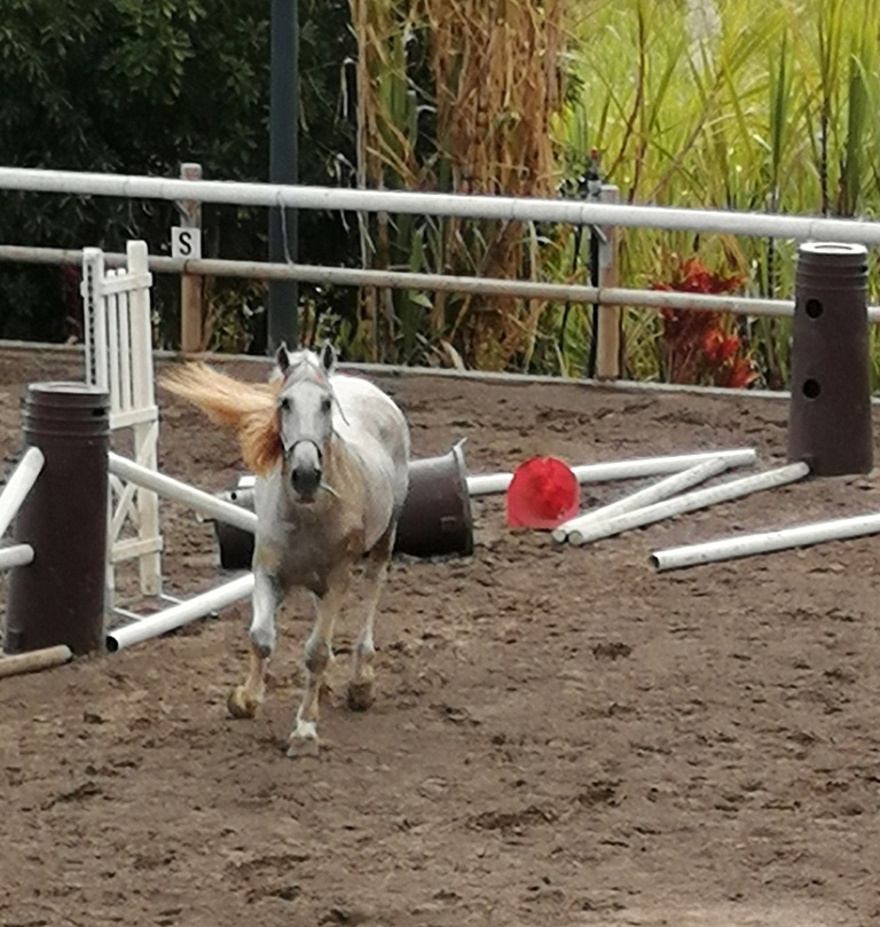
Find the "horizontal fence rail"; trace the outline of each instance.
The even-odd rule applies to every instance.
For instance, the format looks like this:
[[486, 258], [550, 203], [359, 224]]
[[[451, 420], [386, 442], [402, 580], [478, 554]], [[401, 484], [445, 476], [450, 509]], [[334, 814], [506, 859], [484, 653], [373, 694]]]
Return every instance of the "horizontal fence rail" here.
[[580, 200], [374, 190], [202, 180], [192, 181], [157, 177], [6, 167], [0, 167], [0, 189], [28, 192], [170, 200], [234, 205], [359, 212], [381, 212], [509, 221], [566, 223], [573, 225], [589, 225], [656, 228], [685, 231], [701, 231], [805, 240], [809, 239], [880, 245], [880, 223], [868, 220], [606, 203]]
[[[416, 290], [441, 291], [614, 305], [691, 310], [699, 309], [755, 316], [792, 317], [795, 304], [790, 300], [726, 296], [661, 290], [643, 290], [575, 284], [561, 284], [482, 277], [459, 276], [297, 264], [285, 264], [217, 259], [185, 259], [151, 255], [148, 266], [154, 272], [254, 279], [292, 279], [317, 285], [385, 287]], [[0, 245], [0, 260], [48, 264], [81, 264], [82, 250]], [[125, 266], [125, 254], [104, 252], [106, 266]], [[867, 316], [872, 323], [880, 323], [880, 306], [870, 306]]]

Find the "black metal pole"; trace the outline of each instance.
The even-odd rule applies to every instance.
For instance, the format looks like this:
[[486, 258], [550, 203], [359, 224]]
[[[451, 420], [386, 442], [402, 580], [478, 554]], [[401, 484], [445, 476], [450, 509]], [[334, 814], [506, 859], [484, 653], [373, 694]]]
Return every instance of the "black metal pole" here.
[[[271, 0], [270, 108], [270, 184], [294, 184], [298, 177], [298, 0]], [[282, 341], [293, 347], [298, 344], [298, 288], [295, 280], [275, 280], [268, 283], [267, 322], [267, 349], [271, 354]], [[298, 227], [296, 210], [272, 208], [269, 214], [269, 262], [296, 261], [298, 252]]]

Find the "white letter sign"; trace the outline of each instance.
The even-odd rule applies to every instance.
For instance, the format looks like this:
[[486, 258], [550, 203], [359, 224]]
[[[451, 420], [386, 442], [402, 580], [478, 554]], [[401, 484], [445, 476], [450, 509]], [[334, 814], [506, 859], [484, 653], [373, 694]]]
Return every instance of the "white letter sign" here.
[[175, 226], [171, 228], [172, 235], [171, 239], [172, 257], [186, 259], [201, 259], [201, 228]]

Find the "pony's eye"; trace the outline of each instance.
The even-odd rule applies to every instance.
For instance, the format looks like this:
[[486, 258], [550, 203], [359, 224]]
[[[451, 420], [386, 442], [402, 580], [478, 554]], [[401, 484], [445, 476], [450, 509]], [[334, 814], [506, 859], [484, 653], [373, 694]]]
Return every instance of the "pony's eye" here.
[[331, 410], [332, 402], [331, 397], [323, 397], [321, 401], [321, 408], [322, 412], [327, 413]]
[[290, 408], [290, 400], [287, 396], [280, 399], [279, 406], [281, 410], [288, 411]]

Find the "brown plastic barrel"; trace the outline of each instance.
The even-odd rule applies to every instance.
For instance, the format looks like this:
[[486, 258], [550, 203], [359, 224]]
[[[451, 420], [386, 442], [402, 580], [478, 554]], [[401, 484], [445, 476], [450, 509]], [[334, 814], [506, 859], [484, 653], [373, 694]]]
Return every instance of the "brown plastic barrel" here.
[[466, 476], [467, 472], [462, 447], [459, 442], [445, 455], [411, 461], [409, 467], [409, 490], [398, 525], [394, 552], [422, 558], [472, 554], [474, 547], [472, 514]]
[[32, 545], [35, 555], [32, 564], [14, 569], [10, 574], [3, 649], [12, 654], [66, 643], [76, 655], [103, 649], [108, 502], [109, 398], [105, 391], [77, 382], [46, 382], [29, 385], [24, 396], [21, 419], [23, 445], [39, 447], [46, 459], [42, 470], [16, 517], [13, 530], [15, 541]]
[[808, 462], [813, 474], [827, 476], [870, 472], [873, 465], [873, 444], [869, 363], [869, 329], [867, 315], [867, 249], [861, 245], [831, 242], [809, 242], [799, 247], [796, 275], [792, 354], [792, 375], [788, 433], [788, 460]]
[[[220, 554], [220, 568], [231, 570], [251, 568], [254, 546], [254, 534], [239, 527], [214, 519], [214, 527]], [[255, 489], [237, 486], [227, 492], [218, 494], [223, 499], [238, 505], [251, 511], [255, 510]]]
[[[412, 460], [409, 465], [409, 491], [398, 525], [394, 552], [420, 558], [473, 554], [474, 547], [472, 515], [466, 477], [466, 465], [460, 443], [447, 454], [435, 457]], [[216, 520], [214, 526], [220, 552], [220, 564], [223, 569], [246, 569], [250, 567], [254, 548], [253, 533]], [[254, 511], [254, 489], [238, 485], [220, 496], [226, 500]]]

